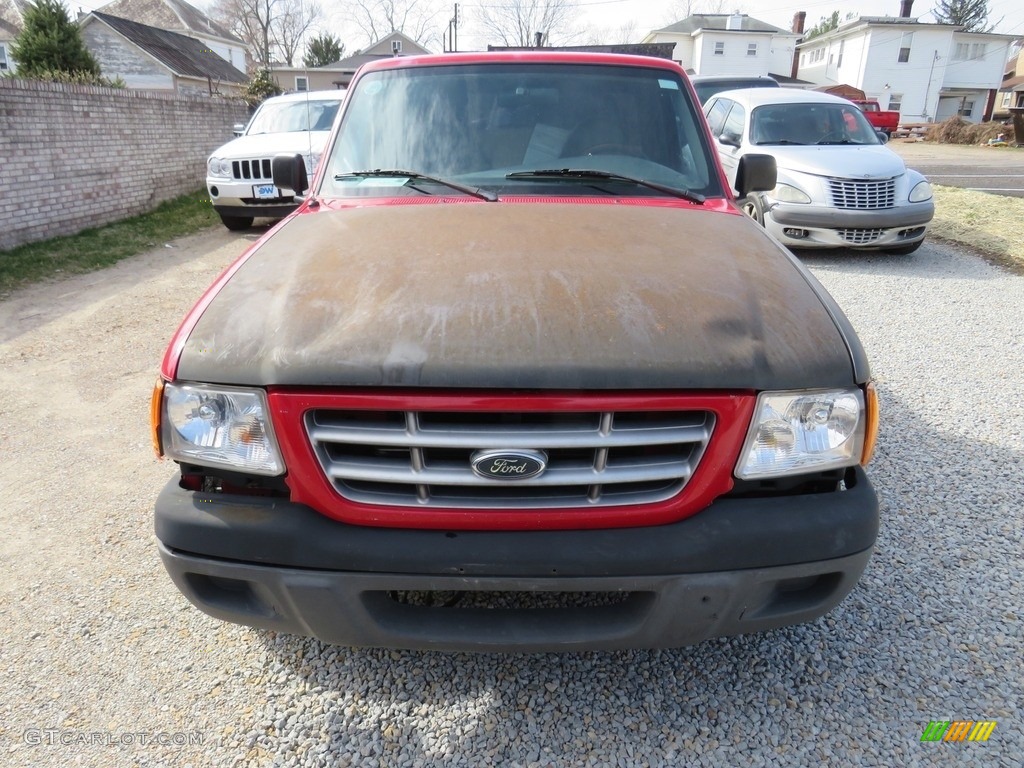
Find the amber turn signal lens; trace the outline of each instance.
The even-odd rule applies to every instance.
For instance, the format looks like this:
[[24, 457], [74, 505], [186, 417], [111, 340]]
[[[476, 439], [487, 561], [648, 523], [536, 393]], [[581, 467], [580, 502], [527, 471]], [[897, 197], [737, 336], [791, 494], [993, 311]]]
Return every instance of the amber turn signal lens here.
[[863, 451], [861, 461], [861, 465], [866, 467], [872, 459], [876, 444], [878, 434], [880, 417], [878, 395], [874, 382], [868, 382], [865, 391], [866, 420]]
[[150, 416], [151, 428], [151, 437], [155, 453], [158, 458], [163, 458], [162, 447], [160, 437], [161, 418], [160, 420], [163, 395], [164, 382], [162, 378], [158, 377], [153, 390], [151, 398]]

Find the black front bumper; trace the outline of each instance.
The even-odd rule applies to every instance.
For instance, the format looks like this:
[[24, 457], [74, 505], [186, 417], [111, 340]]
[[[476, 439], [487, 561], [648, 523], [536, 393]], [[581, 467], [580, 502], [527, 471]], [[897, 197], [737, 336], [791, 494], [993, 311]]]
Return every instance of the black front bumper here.
[[[720, 499], [699, 514], [678, 523], [653, 527], [572, 531], [433, 531], [359, 527], [333, 521], [306, 507], [275, 499], [200, 494], [180, 489], [175, 478], [165, 487], [156, 504], [156, 529], [162, 560], [179, 589], [203, 611], [222, 620], [317, 637], [326, 642], [348, 645], [453, 650], [516, 651], [582, 650], [689, 645], [710, 637], [752, 632], [812, 620], [826, 613], [848, 594], [865, 568], [878, 531], [877, 497], [859, 467], [852, 487], [842, 492], [769, 498]], [[623, 599], [599, 605], [536, 608], [470, 608], [411, 605], [394, 598], [404, 592], [597, 593]]]

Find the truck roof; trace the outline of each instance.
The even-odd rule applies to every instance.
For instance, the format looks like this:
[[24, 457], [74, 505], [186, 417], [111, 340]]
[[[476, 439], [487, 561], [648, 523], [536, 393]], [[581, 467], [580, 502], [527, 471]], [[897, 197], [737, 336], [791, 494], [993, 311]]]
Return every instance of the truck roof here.
[[464, 64], [509, 63], [567, 64], [588, 64], [658, 68], [684, 74], [684, 70], [673, 61], [652, 57], [623, 54], [600, 53], [571, 51], [535, 50], [461, 53], [431, 54], [412, 56], [398, 56], [369, 62], [360, 67], [360, 72], [377, 71], [390, 69]]

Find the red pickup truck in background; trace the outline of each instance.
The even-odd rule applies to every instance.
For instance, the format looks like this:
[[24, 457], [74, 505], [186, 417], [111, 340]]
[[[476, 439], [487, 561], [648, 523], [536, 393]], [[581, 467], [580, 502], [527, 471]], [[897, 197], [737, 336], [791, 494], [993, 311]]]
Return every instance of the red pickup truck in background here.
[[860, 99], [849, 99], [862, 110], [870, 123], [875, 129], [884, 132], [889, 139], [898, 128], [900, 120], [900, 115], [899, 111], [882, 110], [877, 100]]

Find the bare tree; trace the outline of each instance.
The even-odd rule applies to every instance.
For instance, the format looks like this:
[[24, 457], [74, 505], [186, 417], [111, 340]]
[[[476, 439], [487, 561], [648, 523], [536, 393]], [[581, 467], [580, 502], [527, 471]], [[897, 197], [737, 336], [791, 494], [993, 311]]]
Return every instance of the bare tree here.
[[436, 41], [443, 34], [441, 16], [442, 4], [436, 0], [349, 0], [348, 4], [352, 20], [373, 43], [396, 31], [400, 32], [424, 46]]
[[579, 15], [577, 0], [503, 0], [499, 3], [481, 5], [476, 12], [477, 24], [490, 36], [505, 46], [522, 47], [535, 46], [538, 34], [546, 44], [559, 44], [568, 42], [578, 36], [580, 31], [572, 27]]
[[321, 16], [321, 8], [315, 0], [215, 0], [209, 15], [246, 43], [252, 53], [256, 67], [268, 68], [277, 55], [290, 66], [294, 64], [296, 54], [301, 48], [302, 37]]
[[303, 39], [312, 26], [320, 20], [322, 13], [320, 5], [314, 0], [280, 0], [280, 12], [272, 27], [273, 40], [283, 60], [289, 67], [294, 66], [296, 56], [303, 46]]
[[738, 5], [734, 4], [730, 5], [726, 0], [677, 0], [670, 7], [671, 19], [668, 23], [674, 23], [694, 15], [715, 15], [733, 12], [741, 12]]

